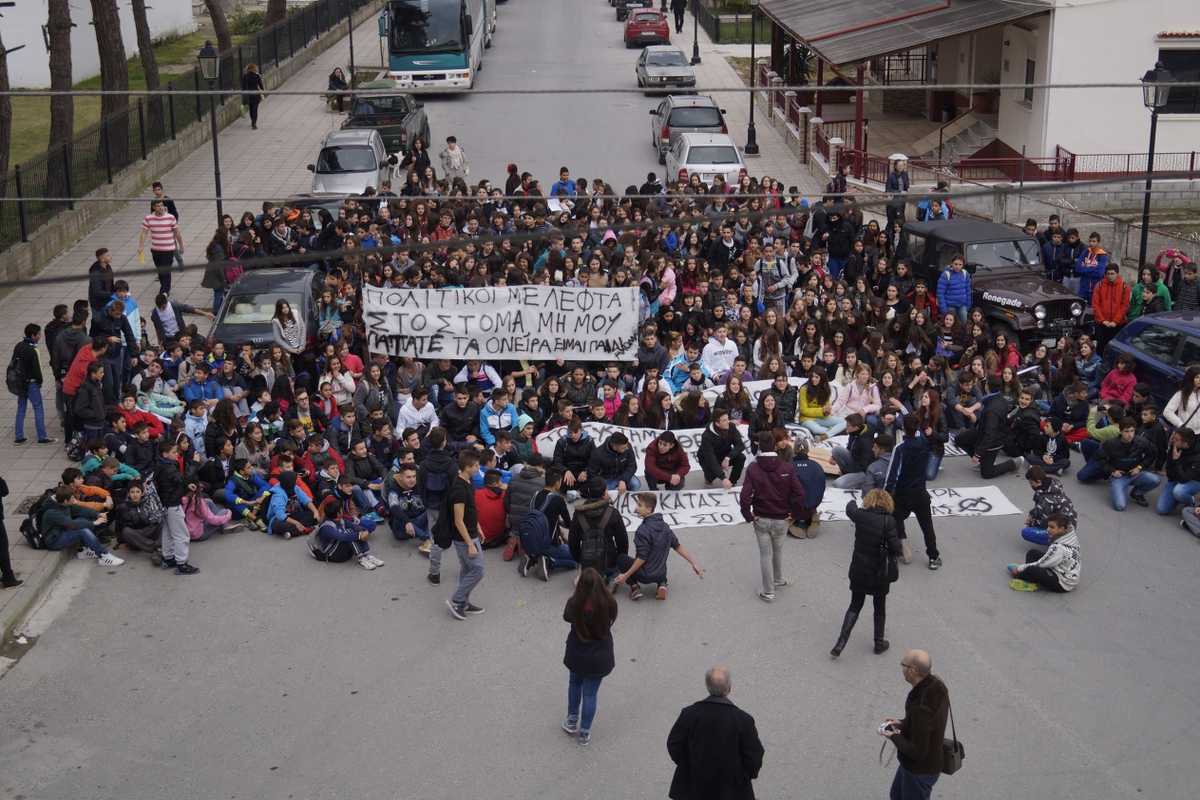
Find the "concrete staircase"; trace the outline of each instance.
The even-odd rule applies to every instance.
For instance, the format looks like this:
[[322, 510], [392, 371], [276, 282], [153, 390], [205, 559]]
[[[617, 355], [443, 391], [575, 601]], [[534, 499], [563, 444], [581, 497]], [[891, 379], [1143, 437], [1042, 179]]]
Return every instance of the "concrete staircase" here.
[[939, 136], [941, 143], [941, 159], [949, 159], [952, 147], [955, 160], [969, 157], [997, 138], [998, 114], [979, 114], [969, 112], [946, 124], [942, 129], [931, 133], [913, 145], [912, 150], [918, 158], [935, 159], [939, 157]]

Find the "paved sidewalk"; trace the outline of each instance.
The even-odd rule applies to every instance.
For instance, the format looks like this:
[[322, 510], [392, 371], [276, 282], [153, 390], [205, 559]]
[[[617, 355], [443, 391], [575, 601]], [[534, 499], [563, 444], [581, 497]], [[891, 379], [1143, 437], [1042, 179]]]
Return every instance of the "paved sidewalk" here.
[[[268, 98], [260, 107], [259, 130], [251, 130], [248, 116], [226, 128], [219, 135], [224, 211], [237, 219], [244, 210], [260, 211], [263, 199], [309, 191], [311, 176], [305, 166], [314, 161], [322, 136], [339, 127], [343, 118], [327, 109], [321, 96]], [[54, 408], [54, 387], [49, 378], [49, 355], [43, 344], [40, 352], [48, 383], [43, 389], [49, 435], [60, 439], [59, 446], [36, 446], [31, 413], [27, 415], [25, 434], [30, 442], [17, 447], [12, 441], [17, 399], [7, 392], [0, 392], [0, 418], [5, 426], [0, 435], [0, 473], [11, 489], [5, 501], [6, 523], [14, 569], [27, 584], [17, 590], [0, 590], [0, 636], [5, 635], [57, 572], [62, 553], [30, 550], [18, 529], [24, 516], [15, 513], [23, 499], [59, 482], [62, 470], [72, 465], [62, 452], [62, 433]], [[138, 264], [137, 249], [141, 220], [150, 207], [140, 202], [128, 204], [47, 266], [37, 277], [76, 278], [64, 283], [32, 285], [14, 290], [0, 301], [0, 337], [6, 361], [27, 322], [48, 323], [54, 305], [88, 297], [86, 273], [98, 247], [108, 247], [114, 254], [113, 267], [119, 279], [128, 271], [151, 266], [147, 248], [147, 265]], [[198, 287], [203, 274], [204, 250], [217, 225], [215, 202], [178, 201], [186, 263], [200, 268], [174, 273], [171, 298], [208, 310], [212, 305], [212, 292]], [[213, 196], [213, 149], [208, 141], [160, 179], [172, 197]], [[350, 47], [344, 37], [280, 88], [325, 90], [328, 75], [336, 65], [347, 69]], [[159, 284], [151, 274], [128, 278], [143, 319], [148, 319]], [[355, 30], [360, 42], [376, 40], [376, 21], [372, 17]], [[207, 320], [196, 318], [202, 332], [207, 332]]]

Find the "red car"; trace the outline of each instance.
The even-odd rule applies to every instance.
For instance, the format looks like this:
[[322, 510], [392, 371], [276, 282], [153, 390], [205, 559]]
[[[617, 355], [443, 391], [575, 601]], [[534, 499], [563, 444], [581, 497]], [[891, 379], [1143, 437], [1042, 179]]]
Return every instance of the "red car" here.
[[640, 45], [659, 44], [670, 44], [670, 28], [666, 17], [662, 12], [654, 10], [638, 10], [632, 12], [625, 22], [624, 39], [627, 49]]

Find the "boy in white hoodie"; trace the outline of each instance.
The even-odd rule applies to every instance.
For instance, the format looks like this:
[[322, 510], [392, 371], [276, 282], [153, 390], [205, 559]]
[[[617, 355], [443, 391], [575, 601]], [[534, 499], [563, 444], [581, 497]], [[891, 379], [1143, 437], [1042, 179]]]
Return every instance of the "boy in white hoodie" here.
[[1014, 578], [1009, 582], [1012, 589], [1020, 591], [1036, 591], [1039, 587], [1059, 594], [1069, 592], [1077, 585], [1080, 575], [1080, 549], [1076, 532], [1064, 514], [1055, 513], [1048, 516], [1046, 530], [1050, 540], [1049, 548], [1044, 552], [1034, 549], [1029, 550], [1026, 555], [1027, 563], [1019, 565], [1013, 564], [1008, 565], [1008, 571]]

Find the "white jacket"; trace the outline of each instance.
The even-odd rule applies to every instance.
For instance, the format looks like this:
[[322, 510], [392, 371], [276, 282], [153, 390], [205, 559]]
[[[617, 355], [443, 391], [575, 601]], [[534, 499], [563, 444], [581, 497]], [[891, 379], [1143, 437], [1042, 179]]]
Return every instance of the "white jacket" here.
[[1034, 566], [1045, 568], [1054, 572], [1062, 588], [1070, 592], [1078, 583], [1080, 576], [1080, 548], [1077, 536], [1074, 528], [1069, 528], [1067, 533], [1051, 542], [1046, 553], [1036, 562], [1020, 565], [1021, 570]]
[[1171, 425], [1175, 427], [1187, 427], [1200, 434], [1200, 392], [1193, 391], [1186, 404], [1182, 404], [1182, 393], [1177, 391], [1169, 401], [1163, 413], [1164, 419]]

